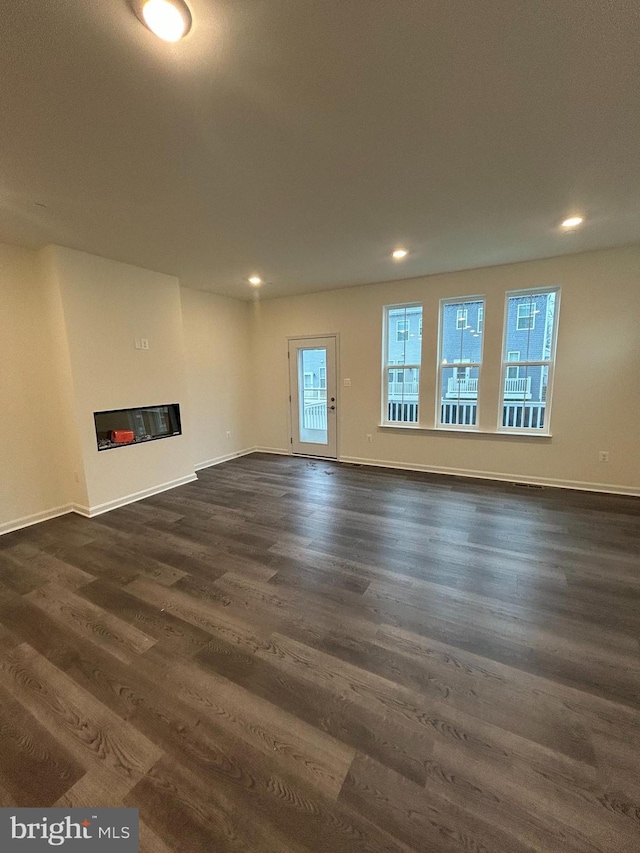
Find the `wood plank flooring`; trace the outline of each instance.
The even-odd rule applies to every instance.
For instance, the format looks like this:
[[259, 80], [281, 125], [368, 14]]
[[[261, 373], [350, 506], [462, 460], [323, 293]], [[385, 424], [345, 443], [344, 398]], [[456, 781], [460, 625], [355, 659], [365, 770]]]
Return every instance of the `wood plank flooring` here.
[[323, 461], [256, 454], [200, 472], [198, 481], [90, 520], [71, 515], [0, 537], [0, 804], [4, 806], [132, 805], [140, 809], [143, 853], [354, 851], [516, 853], [638, 853], [640, 846], [640, 500], [345, 466]]

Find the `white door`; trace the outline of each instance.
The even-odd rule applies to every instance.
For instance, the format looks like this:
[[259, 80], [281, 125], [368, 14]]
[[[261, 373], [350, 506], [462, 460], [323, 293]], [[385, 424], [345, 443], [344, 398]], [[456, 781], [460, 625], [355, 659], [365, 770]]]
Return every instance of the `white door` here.
[[292, 453], [337, 459], [337, 385], [336, 362], [336, 337], [321, 337], [289, 340], [290, 400], [292, 433], [291, 437]]

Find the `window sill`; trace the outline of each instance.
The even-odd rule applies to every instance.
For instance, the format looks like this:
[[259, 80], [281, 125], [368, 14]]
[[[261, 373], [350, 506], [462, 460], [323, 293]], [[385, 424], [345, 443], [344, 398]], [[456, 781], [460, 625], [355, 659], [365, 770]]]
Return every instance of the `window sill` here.
[[459, 428], [437, 427], [431, 427], [416, 425], [407, 425], [382, 423], [378, 425], [378, 429], [436, 433], [444, 433], [448, 435], [457, 434], [461, 434], [467, 436], [473, 435], [484, 436], [526, 438], [547, 439], [551, 439], [553, 434], [549, 433], [529, 431], [507, 430], [502, 431], [496, 430], [463, 429]]

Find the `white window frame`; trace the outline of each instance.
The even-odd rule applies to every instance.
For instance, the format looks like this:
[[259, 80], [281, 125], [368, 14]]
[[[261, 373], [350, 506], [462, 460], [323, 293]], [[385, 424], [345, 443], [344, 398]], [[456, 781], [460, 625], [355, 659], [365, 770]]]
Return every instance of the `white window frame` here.
[[[436, 409], [435, 419], [436, 429], [448, 430], [479, 431], [479, 425], [480, 397], [482, 385], [482, 365], [484, 345], [484, 335], [481, 336], [480, 347], [480, 362], [475, 362], [465, 359], [455, 359], [450, 363], [444, 364], [442, 351], [444, 343], [443, 323], [444, 319], [444, 310], [447, 305], [454, 305], [481, 302], [484, 312], [485, 300], [485, 295], [476, 295], [441, 299], [439, 305], [438, 328], [438, 362], [437, 366], [435, 403]], [[467, 378], [472, 367], [478, 369], [478, 393], [476, 417], [476, 425], [442, 423], [442, 400], [443, 374], [445, 369], [456, 368], [456, 378], [457, 371], [463, 369], [460, 365], [463, 365]], [[460, 308], [456, 314], [456, 330], [461, 331], [467, 328], [468, 308]], [[459, 321], [464, 318], [465, 326], [459, 326]]]
[[[531, 435], [551, 435], [551, 414], [560, 310], [561, 296], [561, 289], [559, 285], [540, 288], [530, 288], [522, 290], [509, 291], [505, 293], [503, 334], [502, 345], [502, 363], [498, 412], [497, 433], [517, 433]], [[524, 360], [512, 361], [508, 360], [508, 354], [516, 351], [506, 351], [508, 333], [509, 309], [509, 300], [515, 297], [536, 296], [555, 292], [556, 299], [553, 322], [550, 354], [548, 359], [536, 360]], [[507, 375], [507, 368], [518, 367], [545, 367], [549, 368], [545, 401], [545, 421], [543, 429], [528, 427], [510, 427], [502, 425], [503, 416], [504, 392]], [[534, 318], [534, 324], [524, 329], [516, 329], [520, 331], [532, 331], [535, 326], [535, 314], [531, 312], [529, 316]], [[518, 314], [521, 306], [517, 305]], [[531, 301], [525, 304], [532, 305]]]
[[314, 373], [311, 371], [304, 371], [303, 382], [303, 390], [309, 390], [314, 388]]
[[321, 365], [319, 368], [319, 388], [322, 390], [326, 390], [326, 366]]
[[[398, 343], [405, 342], [409, 340], [410, 328], [410, 322], [409, 318], [404, 320], [396, 320], [396, 342]], [[406, 328], [402, 329], [399, 327], [406, 326]], [[406, 335], [406, 337], [402, 337], [402, 335]]]
[[454, 359], [452, 365], [455, 369], [456, 379], [464, 379], [469, 378], [469, 371], [471, 363], [471, 359], [463, 358], [459, 359]]
[[[532, 308], [533, 302], [531, 301], [517, 305], [516, 327], [516, 331], [529, 331], [535, 329], [535, 314], [536, 316], [535, 308]], [[529, 308], [529, 313], [525, 315], [521, 313], [521, 309], [525, 308]], [[527, 319], [527, 325], [521, 326], [520, 321]]]
[[[511, 378], [518, 378], [519, 372], [519, 367], [511, 365], [512, 366], [506, 366], [506, 379]], [[508, 351], [506, 362], [518, 362], [520, 359], [521, 351]], [[516, 377], [509, 376], [509, 370], [516, 370]], [[513, 355], [516, 358], [512, 358]]]
[[484, 316], [484, 302], [478, 309], [477, 321], [477, 325], [476, 332], [482, 334], [483, 330]]
[[[456, 316], [456, 330], [463, 330], [467, 328], [468, 322], [468, 309], [464, 308], [458, 310]], [[460, 325], [461, 321], [463, 325]]]
[[[416, 369], [418, 378], [421, 376], [422, 346], [420, 351], [421, 361], [417, 363], [402, 363], [398, 362], [394, 365], [392, 360], [388, 360], [389, 338], [389, 313], [393, 310], [402, 309], [408, 312], [412, 308], [420, 308], [422, 313], [424, 309], [422, 302], [412, 302], [387, 305], [383, 306], [383, 318], [382, 331], [383, 335], [382, 348], [381, 397], [381, 425], [402, 428], [415, 428], [419, 426], [421, 414], [421, 395], [419, 389], [417, 402], [418, 412], [418, 422], [389, 421], [388, 416], [389, 403], [388, 394], [389, 384], [391, 384], [390, 371], [395, 368], [394, 373], [399, 370]], [[404, 320], [396, 320], [396, 343], [408, 343], [410, 330], [410, 318], [408, 317]], [[399, 324], [406, 324], [406, 338], [397, 339]], [[398, 377], [394, 375], [394, 384]]]

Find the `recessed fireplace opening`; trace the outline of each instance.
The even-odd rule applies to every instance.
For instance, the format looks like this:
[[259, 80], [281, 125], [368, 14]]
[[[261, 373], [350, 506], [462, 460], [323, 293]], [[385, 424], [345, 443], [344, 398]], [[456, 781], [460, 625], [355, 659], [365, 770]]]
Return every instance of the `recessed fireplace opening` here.
[[98, 450], [102, 451], [171, 437], [182, 434], [179, 403], [95, 412], [94, 418]]

